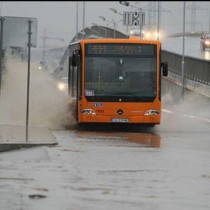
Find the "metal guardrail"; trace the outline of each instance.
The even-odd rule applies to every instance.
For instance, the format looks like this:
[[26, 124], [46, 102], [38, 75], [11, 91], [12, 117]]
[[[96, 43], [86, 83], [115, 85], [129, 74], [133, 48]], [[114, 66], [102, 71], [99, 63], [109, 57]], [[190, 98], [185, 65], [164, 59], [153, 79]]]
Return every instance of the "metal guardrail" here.
[[[190, 56], [185, 56], [184, 63], [184, 78], [187, 79], [195, 81], [210, 86], [210, 61], [204, 60], [198, 58], [188, 57]], [[167, 62], [168, 62], [168, 65], [169, 71], [177, 75], [182, 76], [182, 55], [164, 50], [162, 50], [162, 61]]]
[[[193, 32], [189, 31], [191, 32], [185, 32], [185, 36], [188, 37], [200, 37], [205, 33], [210, 33], [207, 31], [197, 31]], [[183, 32], [179, 33], [173, 34], [166, 36], [171, 38], [174, 37], [183, 37]]]

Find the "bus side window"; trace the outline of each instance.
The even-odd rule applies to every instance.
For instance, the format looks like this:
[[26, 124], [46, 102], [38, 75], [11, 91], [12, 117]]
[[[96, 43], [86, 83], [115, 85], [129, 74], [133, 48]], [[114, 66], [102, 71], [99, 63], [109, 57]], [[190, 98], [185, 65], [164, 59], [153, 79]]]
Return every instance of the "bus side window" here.
[[78, 59], [79, 55], [79, 50], [74, 50], [72, 56], [72, 65], [73, 67], [77, 66]]

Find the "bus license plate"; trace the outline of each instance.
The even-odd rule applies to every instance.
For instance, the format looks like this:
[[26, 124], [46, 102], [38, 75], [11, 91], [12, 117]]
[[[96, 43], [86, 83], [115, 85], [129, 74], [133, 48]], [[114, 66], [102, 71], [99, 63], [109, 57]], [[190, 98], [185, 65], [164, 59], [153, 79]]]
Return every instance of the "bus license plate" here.
[[122, 118], [112, 118], [112, 122], [117, 123], [124, 123], [128, 122], [128, 119]]

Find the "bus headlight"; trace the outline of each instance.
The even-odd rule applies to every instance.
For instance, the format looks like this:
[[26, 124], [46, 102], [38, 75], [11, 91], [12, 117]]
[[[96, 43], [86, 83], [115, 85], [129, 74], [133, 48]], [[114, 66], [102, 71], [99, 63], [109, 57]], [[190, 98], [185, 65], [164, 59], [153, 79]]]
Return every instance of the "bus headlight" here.
[[205, 45], [210, 45], [210, 41], [206, 40], [205, 43]]
[[60, 91], [64, 91], [66, 89], [66, 85], [65, 84], [60, 82], [59, 84], [58, 82], [58, 88]]
[[153, 115], [159, 115], [161, 113], [157, 110], [149, 109], [151, 110], [147, 110], [144, 115], [150, 116]]
[[90, 115], [96, 115], [95, 111], [91, 109], [85, 109], [81, 110], [82, 115], [83, 114]]

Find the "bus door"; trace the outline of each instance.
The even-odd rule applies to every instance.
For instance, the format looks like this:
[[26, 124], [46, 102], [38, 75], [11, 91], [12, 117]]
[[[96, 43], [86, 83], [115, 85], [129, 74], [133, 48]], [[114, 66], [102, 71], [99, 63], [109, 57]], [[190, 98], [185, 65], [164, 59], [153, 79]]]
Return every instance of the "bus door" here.
[[[72, 58], [72, 71], [71, 75], [72, 85], [71, 83], [72, 94], [71, 94], [74, 99], [76, 96], [76, 113], [78, 113], [78, 105], [79, 101], [81, 98], [81, 92], [82, 88], [81, 79], [81, 59], [80, 52], [79, 50], [75, 50], [73, 53]], [[78, 122], [78, 114], [76, 114], [76, 119]]]

